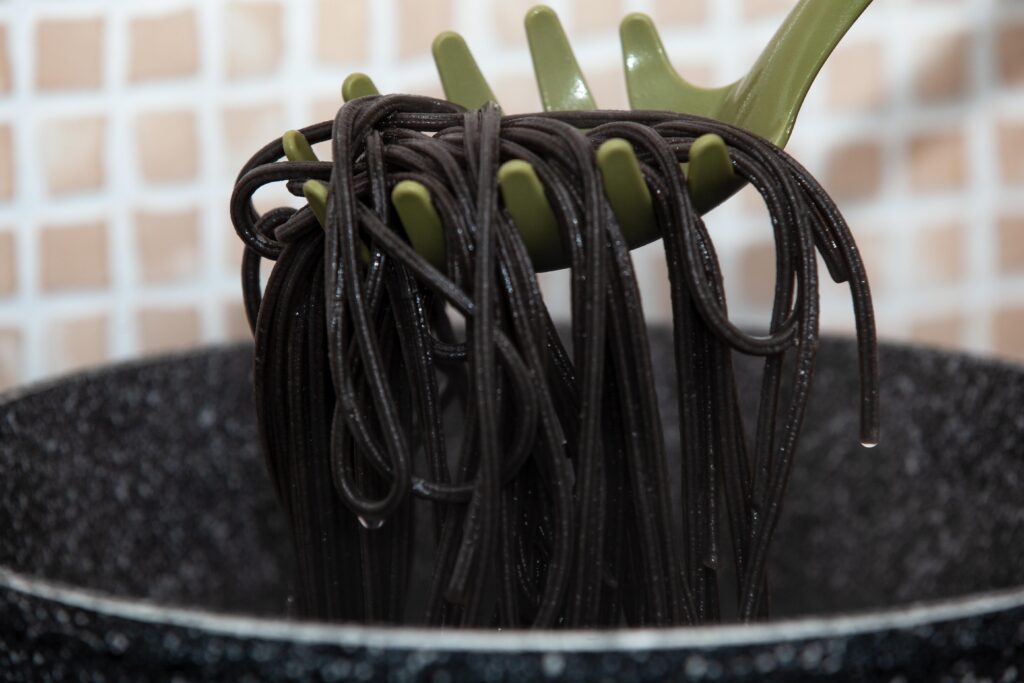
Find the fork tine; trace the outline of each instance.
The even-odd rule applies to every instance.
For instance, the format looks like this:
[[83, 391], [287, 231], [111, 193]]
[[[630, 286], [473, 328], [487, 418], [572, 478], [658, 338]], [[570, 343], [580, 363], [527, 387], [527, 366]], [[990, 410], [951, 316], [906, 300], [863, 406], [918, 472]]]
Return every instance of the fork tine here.
[[567, 260], [561, 240], [558, 222], [547, 198], [543, 187], [533, 167], [523, 160], [509, 160], [499, 168], [498, 176], [499, 186], [504, 204], [522, 238], [536, 270], [541, 272], [561, 268]]
[[[290, 161], [318, 161], [317, 156], [306, 138], [300, 131], [290, 130], [285, 132], [282, 138], [283, 147], [286, 158]], [[326, 201], [328, 190], [327, 185], [321, 181], [315, 180], [307, 180], [303, 185], [303, 193], [311, 209], [322, 227], [326, 227]]]
[[[416, 250], [438, 268], [444, 268], [445, 252], [441, 220], [430, 198], [429, 190], [420, 183], [409, 179], [398, 183], [392, 191], [391, 198], [400, 220], [411, 243]], [[321, 225], [325, 227], [328, 186], [319, 180], [307, 180], [303, 186], [303, 194]], [[293, 161], [317, 161], [316, 156], [304, 135], [297, 131], [287, 131], [282, 138], [287, 159]], [[368, 252], [363, 244], [362, 249], [364, 260], [368, 259]]]
[[619, 138], [612, 138], [601, 144], [597, 152], [597, 163], [602, 176], [603, 187], [618, 221], [628, 246], [632, 248], [646, 244], [661, 236], [656, 223], [650, 192], [642, 176], [639, 164], [632, 145], [626, 140]]
[[[673, 69], [652, 20], [636, 12], [622, 20], [620, 32], [629, 101], [633, 108], [692, 113], [738, 125], [784, 147], [806, 92], [830, 52], [872, 0], [828, 1], [800, 0], [746, 77], [730, 86], [707, 89], [690, 84]], [[595, 103], [557, 15], [550, 7], [536, 6], [527, 13], [525, 26], [544, 110], [595, 110]], [[504, 202], [539, 272], [565, 266], [556, 218], [534, 169], [526, 161], [504, 163], [499, 170], [499, 184]], [[631, 248], [658, 238], [650, 194], [640, 172], [635, 152], [626, 140], [607, 140], [597, 151], [597, 160], [607, 196]], [[699, 212], [710, 211], [743, 185], [734, 172], [725, 143], [718, 135], [705, 135], [694, 142], [685, 171], [688, 189]], [[433, 41], [433, 55], [447, 98], [471, 110], [496, 100], [463, 38], [455, 32], [444, 32]], [[394, 188], [391, 199], [415, 249], [441, 268], [444, 264], [443, 227], [425, 185], [407, 180]], [[378, 92], [368, 75], [350, 74], [341, 90], [345, 101]], [[305, 138], [286, 140], [289, 158], [308, 158]], [[315, 210], [327, 187], [308, 183], [305, 192]]]
[[303, 193], [310, 207], [322, 228], [326, 226], [326, 209], [328, 190], [327, 186], [322, 182], [314, 180], [307, 180], [303, 185]]
[[410, 180], [403, 180], [394, 186], [391, 196], [392, 202], [413, 248], [433, 265], [442, 270], [446, 267], [446, 252], [443, 233], [443, 224], [434, 206], [429, 192], [423, 184]]
[[319, 161], [311, 146], [306, 138], [301, 132], [294, 130], [287, 130], [282, 137], [283, 148], [285, 153], [286, 158], [290, 161]]
[[379, 91], [369, 76], [363, 73], [356, 72], [349, 75], [344, 81], [341, 90], [342, 97], [345, 102], [364, 96], [379, 94]]
[[[399, 219], [414, 249], [422, 255], [436, 267], [443, 269], [445, 264], [445, 250], [442, 222], [432, 202], [428, 189], [418, 181], [406, 180], [396, 184], [391, 193], [391, 199]], [[354, 72], [346, 78], [342, 86], [342, 97], [346, 102], [362, 96], [380, 93], [368, 75]], [[288, 131], [283, 138], [286, 154], [290, 160], [317, 160], [304, 136], [297, 132]], [[315, 214], [318, 208], [309, 199], [311, 192], [315, 201], [319, 202], [319, 190], [311, 187], [308, 192], [304, 186], [304, 192]], [[326, 186], [323, 191], [325, 212]], [[308, 151], [308, 156], [302, 147], [303, 143]]]
[[681, 77], [670, 63], [659, 35], [650, 17], [641, 13], [632, 13], [623, 19], [620, 25], [620, 36], [629, 102], [633, 109], [648, 109], [691, 113], [713, 118], [727, 88], [707, 89], [691, 84]]
[[[326, 216], [328, 192], [328, 188], [326, 184], [316, 180], [307, 180], [303, 185], [303, 193], [311, 209], [321, 226], [326, 228]], [[364, 263], [368, 263], [371, 257], [371, 253], [365, 242], [359, 239], [358, 243], [359, 253], [361, 258]]]
[[[557, 15], [549, 6], [537, 5], [527, 13], [524, 23], [539, 93], [544, 111], [592, 110], [597, 108], [588, 86]], [[511, 160], [499, 168], [499, 187], [507, 210], [521, 235], [537, 271], [541, 272], [561, 268], [566, 261], [558, 223], [538, 176], [530, 164], [521, 160]]]
[[838, 43], [872, 0], [843, 0], [839, 2], [821, 2], [817, 0], [801, 0], [784, 21], [747, 75], [734, 85], [728, 99], [729, 115], [723, 119], [765, 137], [781, 147], [787, 142], [804, 99], [817, 74]]
[[471, 110], [481, 108], [489, 101], [498, 102], [477, 64], [463, 37], [459, 34], [451, 31], [446, 31], [438, 35], [433, 42], [432, 51], [436, 67], [447, 99]]
[[690, 151], [689, 162], [686, 171], [687, 186], [695, 206], [700, 213], [704, 213], [719, 205], [742, 187], [744, 183], [735, 173], [724, 139], [715, 134], [705, 134], [694, 141]]
[[528, 11], [524, 22], [535, 75], [544, 111], [593, 110], [597, 107], [557, 15], [550, 7], [539, 5]]

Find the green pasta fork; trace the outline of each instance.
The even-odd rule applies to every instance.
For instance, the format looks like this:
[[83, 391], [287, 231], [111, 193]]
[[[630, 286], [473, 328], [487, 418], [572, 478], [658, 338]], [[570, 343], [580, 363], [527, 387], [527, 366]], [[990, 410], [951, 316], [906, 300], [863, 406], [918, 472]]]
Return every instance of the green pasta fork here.
[[[782, 147], [787, 143], [807, 92], [830, 53], [872, 0], [799, 0], [747, 75], [729, 86], [702, 89], [685, 81], [672, 67], [651, 18], [633, 13], [622, 21], [620, 33], [628, 96], [632, 108], [697, 114], [746, 129]], [[524, 23], [544, 111], [591, 110], [598, 108], [554, 10], [540, 5], [529, 11]], [[513, 160], [500, 166], [499, 185], [504, 203], [539, 273], [568, 266], [555, 217], [534, 169], [525, 161]], [[607, 197], [631, 249], [659, 238], [650, 195], [631, 145], [623, 139], [609, 139], [596, 152]], [[744, 183], [735, 175], [723, 139], [711, 133], [696, 140], [684, 170], [689, 193], [702, 214], [714, 208], [741, 188]], [[454, 32], [444, 32], [434, 40], [432, 52], [446, 97], [471, 110], [496, 99], [463, 38]], [[426, 188], [413, 180], [396, 184], [391, 199], [414, 248], [438, 267], [444, 267], [443, 227]], [[345, 101], [379, 92], [369, 77], [363, 74], [351, 74], [341, 88]], [[305, 193], [314, 209], [322, 208], [327, 189], [311, 180]], [[309, 158], [294, 151], [300, 147], [291, 131], [294, 158]]]

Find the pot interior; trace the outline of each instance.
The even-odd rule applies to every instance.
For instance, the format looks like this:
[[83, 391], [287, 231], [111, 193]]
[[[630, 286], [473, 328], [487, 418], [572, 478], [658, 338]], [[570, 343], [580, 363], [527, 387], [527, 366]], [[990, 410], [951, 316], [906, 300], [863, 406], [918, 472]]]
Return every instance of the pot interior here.
[[[286, 614], [292, 550], [260, 456], [251, 398], [249, 348], [238, 346], [213, 349], [71, 377], [0, 405], [0, 533], [0, 565], [18, 573], [134, 599], [227, 612], [277, 616]], [[870, 450], [857, 442], [857, 381], [854, 345], [848, 340], [825, 339], [820, 348], [812, 395], [769, 567], [773, 616], [823, 615], [929, 601], [1024, 584], [1024, 410], [1024, 370], [989, 360], [898, 345], [882, 345], [883, 409], [882, 444]], [[759, 361], [738, 356], [736, 363], [743, 402], [752, 411], [756, 398]], [[669, 331], [655, 328], [651, 331], [656, 363], [671, 353]], [[663, 414], [671, 447], [677, 417], [667, 408]], [[656, 373], [665, 383], [658, 391], [671, 396], [670, 373]]]

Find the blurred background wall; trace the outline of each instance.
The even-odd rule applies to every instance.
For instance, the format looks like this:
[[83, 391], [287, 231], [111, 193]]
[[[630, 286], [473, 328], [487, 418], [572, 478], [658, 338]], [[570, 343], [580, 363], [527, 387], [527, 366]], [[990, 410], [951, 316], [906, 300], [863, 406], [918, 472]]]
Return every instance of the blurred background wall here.
[[[245, 336], [237, 273], [241, 250], [226, 215], [234, 173], [253, 151], [286, 129], [330, 117], [340, 104], [339, 85], [351, 71], [367, 71], [383, 90], [441, 95], [429, 53], [432, 36], [448, 27], [464, 33], [507, 113], [539, 109], [521, 19], [533, 2], [516, 0], [190, 0], [0, 0], [0, 387], [112, 360]], [[875, 0], [827, 65], [799, 118], [790, 148], [839, 200], [862, 246], [874, 287], [880, 335], [1024, 359], [1024, 0]], [[724, 84], [742, 75], [796, 0], [554, 0], [602, 108], [626, 108], [617, 34], [617, 22], [631, 10], [654, 16], [674, 62], [684, 76], [702, 85]], [[733, 316], [750, 324], [764, 323], [772, 275], [770, 231], [757, 197], [745, 192], [708, 217], [727, 275]], [[663, 260], [656, 245], [636, 253], [649, 316], [667, 315]], [[849, 301], [835, 285], [824, 292], [823, 323], [828, 330], [848, 330], [851, 320]], [[565, 278], [554, 274], [543, 278], [553, 308], [566, 311]]]

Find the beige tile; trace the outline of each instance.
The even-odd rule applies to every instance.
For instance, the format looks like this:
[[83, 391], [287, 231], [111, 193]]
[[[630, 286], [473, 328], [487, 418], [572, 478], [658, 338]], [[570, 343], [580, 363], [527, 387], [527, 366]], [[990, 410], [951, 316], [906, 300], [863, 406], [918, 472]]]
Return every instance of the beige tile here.
[[1007, 214], [1000, 216], [998, 222], [998, 256], [1001, 270], [1006, 273], [1019, 273], [1024, 272], [1024, 214]]
[[572, 7], [572, 25], [566, 29], [571, 35], [604, 32], [609, 33], [618, 31], [618, 25], [624, 14], [622, 0], [574, 0]]
[[275, 267], [276, 263], [266, 259], [260, 261], [260, 273], [261, 281], [265, 286]]
[[73, 225], [45, 226], [41, 229], [39, 237], [40, 273], [40, 287], [46, 291], [53, 291], [82, 288], [100, 288], [108, 285], [108, 254], [106, 225], [101, 222], [92, 222]]
[[768, 215], [764, 200], [756, 189], [751, 185], [747, 183], [735, 196], [734, 201], [742, 208], [744, 212], [751, 215], [763, 217], [767, 220]]
[[592, 95], [600, 109], [629, 109], [628, 97], [623, 73], [620, 67], [613, 67], [587, 74], [587, 82], [590, 87]]
[[677, 60], [673, 60], [673, 64], [680, 76], [690, 83], [702, 87], [717, 87], [722, 84], [716, 81], [714, 68], [711, 64], [704, 62], [681, 62]]
[[709, 15], [709, 7], [711, 0], [689, 0], [685, 1], [675, 0], [654, 0], [652, 11], [652, 16], [658, 27], [667, 28], [673, 25], [684, 24], [697, 24], [705, 21]]
[[13, 387], [24, 380], [24, 359], [23, 336], [20, 329], [10, 326], [0, 327], [0, 391]]
[[[538, 274], [537, 278], [541, 296], [553, 319], [558, 320], [567, 320], [569, 316], [569, 309], [571, 305], [571, 288], [570, 275], [568, 269], [558, 271], [550, 271]], [[464, 317], [451, 311], [448, 317], [464, 329]]]
[[968, 172], [967, 166], [966, 143], [962, 129], [957, 128], [945, 130], [923, 132], [911, 135], [908, 145], [907, 167], [911, 189], [918, 192], [951, 191], [961, 189], [966, 184]]
[[167, 212], [136, 211], [134, 215], [136, 256], [141, 281], [146, 284], [162, 283], [192, 279], [199, 274], [200, 253], [199, 210], [192, 209], [183, 211]]
[[916, 59], [914, 78], [915, 93], [918, 99], [925, 102], [935, 102], [965, 97], [970, 87], [971, 36], [962, 30], [952, 34], [926, 36], [920, 40], [914, 52]]
[[999, 75], [1002, 81], [1009, 84], [1019, 84], [1024, 83], [1024, 21], [1018, 19], [1004, 23], [998, 28], [997, 43], [997, 59]]
[[430, 77], [421, 81], [402, 88], [403, 91], [419, 95], [445, 99], [445, 94], [440, 80], [435, 74]]
[[227, 339], [233, 341], [251, 341], [253, 337], [246, 316], [243, 301], [240, 299], [227, 301], [223, 305], [222, 311], [225, 333]]
[[[851, 313], [847, 310], [838, 311], [830, 310], [824, 310], [821, 315], [819, 329], [821, 334], [853, 337], [856, 331], [856, 323]], [[754, 330], [758, 327], [762, 330], [766, 329], [770, 323], [770, 308], [766, 307], [761, 313], [761, 317], [749, 326]], [[881, 335], [884, 339], [887, 334], [887, 328], [884, 322], [879, 321], [879, 326], [883, 331]]]
[[751, 19], [756, 19], [768, 16], [779, 15], [789, 12], [796, 4], [795, 0], [744, 0], [743, 5], [743, 13], [746, 18]]
[[884, 96], [885, 80], [880, 76], [884, 73], [885, 45], [881, 40], [871, 39], [849, 44], [841, 43], [826, 63], [826, 72], [827, 98], [829, 105], [837, 109], [867, 109], [876, 107], [882, 103]]
[[106, 130], [106, 120], [100, 116], [90, 116], [80, 118], [52, 120], [44, 123], [40, 131], [41, 136], [39, 142], [42, 147], [47, 186], [50, 194], [59, 195], [100, 189], [105, 182], [104, 149]]
[[492, 82], [495, 95], [501, 103], [503, 110], [506, 114], [514, 114], [536, 112], [541, 111], [541, 104], [536, 82], [532, 74], [525, 73], [509, 74]]
[[144, 353], [159, 353], [192, 347], [200, 342], [200, 320], [198, 312], [192, 308], [147, 308], [139, 311], [137, 315], [137, 326], [139, 350]]
[[910, 338], [915, 342], [928, 345], [949, 348], [962, 347], [966, 326], [964, 318], [958, 314], [951, 314], [946, 316], [928, 318], [912, 321], [910, 329]]
[[[344, 103], [340, 93], [336, 91], [334, 95], [314, 98], [309, 102], [310, 112], [310, 122], [333, 121], [337, 113]], [[404, 89], [405, 91], [419, 95], [428, 95], [444, 99], [439, 80], [435, 77], [422, 87], [417, 86]], [[333, 157], [330, 140], [312, 144], [313, 150], [319, 160], [324, 161], [331, 161]]]
[[[239, 275], [240, 271], [244, 249], [244, 245], [233, 229], [228, 228], [220, 231], [219, 235], [221, 240], [223, 259], [222, 264], [226, 273], [230, 274], [234, 277]], [[227, 215], [227, 208], [222, 215]]]
[[917, 229], [914, 234], [914, 256], [913, 266], [915, 283], [924, 287], [935, 285], [956, 283], [964, 277], [966, 268], [965, 259], [966, 249], [965, 240], [965, 229], [962, 223], [950, 223], [936, 226], [927, 226]]
[[398, 43], [398, 53], [401, 58], [429, 58], [433, 41], [436, 35], [444, 31], [455, 29], [452, 7], [452, 0], [395, 0], [399, 28]]
[[198, 170], [198, 137], [196, 115], [191, 111], [151, 111], [137, 115], [135, 123], [135, 146], [141, 178], [151, 182], [170, 182], [191, 180], [196, 177]]
[[824, 186], [837, 200], [860, 200], [867, 199], [877, 194], [881, 187], [883, 170], [883, 154], [881, 144], [871, 139], [865, 139], [848, 142], [836, 147], [829, 152], [824, 175]]
[[499, 41], [505, 45], [527, 45], [524, 23], [528, 10], [537, 4], [534, 0], [503, 0], [499, 2], [490, 4], [495, 31]]
[[[641, 282], [643, 299], [642, 303], [645, 317], [651, 321], [671, 321], [672, 317], [671, 290], [664, 249], [656, 242], [653, 246], [649, 247], [642, 262], [638, 258], [634, 266]], [[568, 318], [569, 314], [567, 309], [563, 316]]]
[[226, 152], [225, 160], [228, 165], [225, 171], [233, 178], [247, 161], [268, 142], [279, 137], [287, 130], [284, 109], [278, 102], [268, 104], [235, 106], [225, 108], [222, 115], [223, 137]]
[[12, 59], [9, 49], [7, 26], [4, 24], [0, 24], [0, 93], [10, 92], [13, 87], [12, 71], [11, 67]]
[[757, 306], [768, 306], [772, 303], [774, 292], [776, 267], [775, 260], [775, 248], [773, 243], [762, 242], [745, 246], [740, 255], [740, 292], [747, 304]]
[[[333, 120], [343, 103], [340, 93], [333, 96], [319, 97], [310, 101], [310, 114], [312, 122], [319, 122]], [[418, 89], [412, 88], [411, 91], [417, 94], [424, 94]]]
[[104, 314], [85, 317], [74, 317], [49, 321], [45, 331], [45, 346], [48, 371], [58, 373], [68, 372], [101, 364], [109, 359], [108, 336], [109, 318]]
[[[885, 291], [891, 284], [889, 275], [885, 267], [886, 254], [891, 247], [891, 242], [885, 231], [877, 226], [870, 226], [870, 229], [866, 230], [869, 226], [854, 225], [855, 239], [868, 279], [872, 292], [876, 295]], [[831, 277], [822, 263], [822, 278], [831, 282]]]
[[1005, 121], [998, 124], [997, 137], [997, 147], [999, 155], [1001, 174], [1005, 184], [1024, 184], [1024, 120], [1020, 121]]
[[317, 0], [313, 30], [316, 36], [316, 56], [320, 61], [335, 63], [350, 63], [366, 60], [368, 53], [368, 39], [370, 28], [369, 0]]
[[269, 73], [277, 69], [280, 64], [284, 50], [284, 27], [285, 19], [282, 5], [277, 2], [232, 2], [226, 7], [224, 56], [226, 61], [225, 72], [228, 78], [238, 78]]
[[15, 166], [12, 127], [8, 125], [0, 125], [0, 200], [7, 200], [12, 198], [15, 186], [14, 175]]
[[16, 293], [18, 272], [16, 246], [15, 233], [6, 230], [0, 233], [0, 298], [12, 296]]
[[1024, 306], [1016, 304], [995, 312], [992, 322], [992, 330], [995, 349], [999, 354], [1024, 362]]
[[76, 19], [43, 19], [37, 25], [35, 45], [36, 53], [36, 87], [43, 90], [60, 89], [95, 89], [102, 85], [104, 33], [104, 25], [101, 17]]
[[198, 24], [194, 9], [183, 9], [157, 14], [139, 15], [130, 21], [130, 48], [128, 70], [130, 81], [141, 81], [194, 76], [198, 71], [200, 62]]
[[261, 214], [280, 207], [290, 207], [298, 209], [306, 205], [304, 198], [296, 197], [289, 192], [284, 183], [276, 183], [274, 184], [266, 185], [258, 191], [253, 197], [253, 204], [257, 212]]

